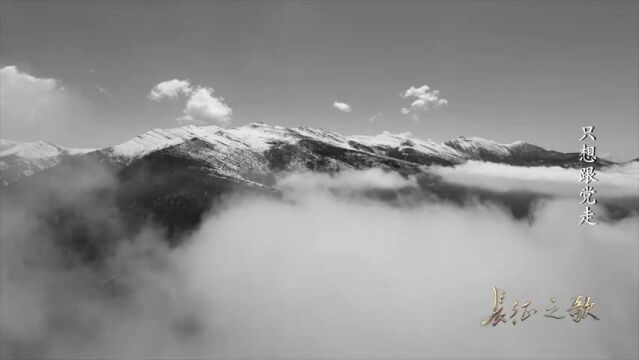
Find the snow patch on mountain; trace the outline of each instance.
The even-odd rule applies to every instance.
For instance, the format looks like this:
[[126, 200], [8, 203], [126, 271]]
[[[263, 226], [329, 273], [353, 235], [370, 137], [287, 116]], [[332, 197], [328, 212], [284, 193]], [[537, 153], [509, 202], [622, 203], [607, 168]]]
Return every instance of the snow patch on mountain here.
[[63, 151], [63, 149], [57, 146], [40, 141], [32, 143], [23, 143], [12, 141], [2, 140], [0, 155], [2, 157], [13, 155], [28, 159], [33, 159], [51, 157], [60, 155]]
[[191, 125], [183, 127], [168, 129], [157, 129], [147, 132], [121, 144], [101, 150], [111, 157], [129, 162], [161, 149], [180, 144], [193, 139], [199, 139], [215, 146], [222, 152], [227, 152], [233, 150], [250, 150], [255, 152], [262, 153], [270, 149], [273, 144], [294, 144], [305, 138], [316, 139], [335, 146], [352, 149], [348, 144], [347, 138], [341, 135], [322, 130], [301, 127], [292, 129], [279, 126], [271, 126], [258, 122], [241, 127], [229, 129], [224, 129], [217, 126], [201, 126]]
[[500, 157], [506, 157], [510, 155], [509, 146], [504, 144], [500, 144], [496, 142], [479, 137], [469, 137], [461, 136], [461, 137], [445, 142], [444, 144], [465, 154], [477, 157], [481, 156], [484, 151]]
[[431, 140], [426, 141], [413, 137], [410, 132], [395, 134], [386, 131], [381, 134], [372, 136], [358, 135], [352, 136], [348, 139], [372, 148], [380, 147], [395, 148], [401, 151], [407, 148], [411, 148], [426, 154], [438, 155], [448, 160], [455, 161], [463, 160], [458, 151], [445, 144], [441, 144]]
[[[551, 166], [574, 167], [570, 162], [573, 155], [550, 151], [522, 141], [504, 144], [478, 137], [461, 137], [441, 143], [416, 138], [409, 132], [395, 134], [388, 132], [376, 135], [358, 135], [348, 136], [322, 129], [306, 127], [288, 128], [256, 122], [244, 126], [228, 129], [217, 126], [202, 126], [192, 125], [168, 129], [153, 129], [120, 144], [97, 151], [117, 168], [122, 168], [153, 153], [167, 149], [174, 156], [199, 160], [221, 175], [249, 180], [252, 173], [266, 174], [273, 171], [309, 169], [328, 169], [372, 167], [380, 166], [393, 168], [416, 167], [435, 165], [452, 166], [472, 160], [514, 164], [521, 166]], [[58, 164], [63, 157], [85, 154], [93, 149], [68, 149], [44, 142], [22, 143], [3, 139], [0, 143], [0, 168], [3, 180], [20, 178]], [[605, 166], [615, 163], [609, 162]]]
[[58, 164], [65, 157], [79, 155], [94, 151], [94, 149], [65, 148], [42, 141], [34, 142], [23, 142], [0, 139], [0, 181], [5, 184], [33, 174]]
[[58, 156], [64, 154], [76, 155], [83, 154], [96, 150], [95, 149], [85, 148], [66, 148], [45, 142], [41, 141], [35, 142], [23, 142], [1, 139], [0, 140], [0, 158], [11, 156], [11, 155], [26, 159], [39, 159]]
[[478, 156], [481, 151], [494, 153], [498, 157], [510, 156], [509, 145], [501, 144], [481, 138], [468, 138], [462, 137], [442, 144], [431, 140], [426, 141], [413, 137], [410, 133], [392, 134], [388, 132], [371, 136], [362, 135], [348, 136], [325, 130], [306, 127], [288, 128], [277, 126], [271, 126], [257, 122], [245, 126], [229, 129], [224, 129], [217, 126], [199, 126], [193, 125], [170, 129], [155, 129], [140, 135], [128, 141], [102, 151], [115, 158], [124, 159], [128, 162], [138, 159], [154, 151], [180, 144], [188, 140], [199, 139], [216, 146], [221, 152], [228, 152], [232, 150], [248, 150], [259, 153], [263, 153], [269, 150], [274, 144], [295, 144], [302, 140], [314, 140], [343, 149], [355, 151], [366, 151], [356, 144], [362, 145], [373, 150], [376, 155], [385, 155], [385, 151], [392, 148], [400, 150], [410, 148], [425, 154], [435, 155], [450, 161], [459, 162], [464, 160], [469, 154]]

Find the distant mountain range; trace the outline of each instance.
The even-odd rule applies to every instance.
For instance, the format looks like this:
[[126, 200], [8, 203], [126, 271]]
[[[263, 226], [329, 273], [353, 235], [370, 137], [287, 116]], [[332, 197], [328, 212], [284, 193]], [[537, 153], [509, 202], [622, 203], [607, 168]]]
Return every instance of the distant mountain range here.
[[[568, 168], [583, 167], [576, 153], [564, 153], [550, 150], [525, 142], [502, 144], [476, 137], [461, 137], [441, 143], [414, 138], [408, 134], [391, 134], [387, 132], [374, 136], [347, 136], [337, 133], [308, 127], [288, 128], [257, 123], [227, 130], [216, 126], [188, 126], [171, 129], [154, 129], [121, 144], [101, 149], [70, 149], [43, 142], [25, 143], [4, 140], [0, 141], [0, 181], [5, 185], [55, 166], [67, 159], [85, 157], [95, 159], [119, 171], [140, 161], [146, 162], [167, 158], [177, 161], [196, 162], [211, 174], [258, 186], [269, 184], [264, 180], [274, 173], [300, 170], [323, 171], [337, 171], [350, 168], [359, 169], [375, 167], [406, 173], [420, 172], [423, 167], [433, 165], [452, 166], [473, 160], [524, 166], [558, 166]], [[601, 167], [613, 165], [612, 161], [598, 159], [595, 165]]]

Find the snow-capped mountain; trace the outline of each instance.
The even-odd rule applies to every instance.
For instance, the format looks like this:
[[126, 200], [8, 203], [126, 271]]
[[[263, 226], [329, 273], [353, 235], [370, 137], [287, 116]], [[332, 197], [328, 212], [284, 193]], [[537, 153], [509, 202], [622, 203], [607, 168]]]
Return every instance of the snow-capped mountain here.
[[35, 142], [20, 142], [0, 139], [0, 182], [7, 184], [59, 164], [65, 158], [84, 154], [94, 149], [77, 149], [65, 148], [41, 141]]
[[[158, 158], [164, 156], [197, 162], [215, 175], [261, 185], [264, 177], [272, 173], [297, 170], [332, 171], [348, 168], [363, 168], [378, 167], [410, 173], [417, 172], [425, 166], [436, 165], [453, 166], [469, 160], [477, 160], [527, 166], [550, 166], [581, 167], [576, 153], [553, 152], [525, 142], [502, 144], [476, 137], [461, 137], [442, 143], [414, 138], [410, 133], [397, 134], [385, 133], [373, 136], [356, 135], [348, 136], [324, 130], [305, 127], [288, 128], [257, 123], [252, 123], [241, 127], [226, 129], [215, 126], [188, 126], [170, 129], [153, 129], [121, 144], [95, 151], [88, 149], [68, 149], [42, 142], [30, 143], [20, 143], [3, 140], [0, 150], [0, 160], [1, 180], [6, 184], [59, 164], [66, 157], [91, 156], [119, 170], [151, 156]], [[600, 159], [598, 166], [612, 165], [610, 161]]]
[[[184, 146], [195, 152], [190, 154], [217, 163], [221, 170], [235, 174], [243, 170], [283, 170], [316, 169], [315, 165], [320, 165], [320, 169], [359, 168], [376, 165], [398, 167], [407, 167], [437, 165], [457, 165], [469, 160], [477, 160], [527, 166], [548, 166], [581, 167], [577, 154], [549, 151], [537, 146], [520, 141], [509, 144], [503, 144], [477, 137], [461, 137], [442, 143], [414, 138], [410, 133], [392, 134], [387, 132], [373, 136], [356, 135], [348, 136], [324, 130], [305, 127], [289, 128], [253, 123], [242, 127], [225, 129], [215, 126], [189, 126], [171, 129], [155, 129], [119, 145], [100, 150], [101, 154], [122, 165], [126, 165], [155, 151], [171, 147]], [[606, 166], [613, 163], [602, 159], [598, 165]], [[187, 146], [188, 142], [199, 142], [200, 146]], [[362, 163], [364, 159], [371, 164]]]
[[[178, 239], [180, 234], [195, 229], [204, 215], [231, 194], [256, 193], [266, 196], [279, 196], [283, 193], [277, 187], [277, 179], [292, 171], [335, 172], [344, 170], [377, 168], [406, 175], [417, 174], [418, 189], [406, 189], [411, 192], [366, 191], [366, 196], [392, 202], [435, 198], [459, 204], [471, 198], [494, 202], [510, 208], [515, 218], [526, 218], [540, 194], [512, 194], [474, 188], [444, 181], [428, 169], [431, 165], [454, 166], [473, 160], [528, 166], [557, 166], [576, 169], [582, 166], [577, 153], [553, 152], [525, 142], [501, 144], [486, 139], [461, 137], [442, 143], [415, 138], [408, 133], [348, 136], [324, 130], [305, 127], [289, 128], [253, 123], [242, 127], [226, 129], [215, 126], [188, 126], [171, 129], [154, 129], [118, 145], [97, 150], [72, 150], [45, 143], [28, 144], [3, 141], [0, 151], [1, 178], [9, 185], [0, 188], [4, 195], [24, 196], [42, 201], [59, 193], [63, 194], [48, 201], [56, 209], [49, 220], [57, 224], [63, 219], [74, 225], [82, 218], [82, 211], [66, 200], [68, 195], [98, 204], [113, 204], [122, 214], [127, 226], [136, 227], [149, 222], [162, 226], [170, 239]], [[600, 158], [595, 167], [609, 166], [620, 172], [631, 171], [624, 166]], [[85, 249], [81, 231], [75, 238], [62, 237], [64, 242], [78, 238], [80, 248]], [[89, 247], [89, 255], [100, 250]], [[625, 207], [619, 214], [627, 214]]]

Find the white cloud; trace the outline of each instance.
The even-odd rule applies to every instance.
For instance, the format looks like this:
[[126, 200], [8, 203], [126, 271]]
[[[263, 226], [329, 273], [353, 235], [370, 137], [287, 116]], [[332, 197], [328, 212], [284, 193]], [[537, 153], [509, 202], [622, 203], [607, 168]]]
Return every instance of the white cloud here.
[[147, 96], [150, 100], [159, 101], [165, 98], [177, 98], [179, 94], [186, 95], [190, 95], [193, 89], [188, 79], [185, 80], [173, 79], [171, 80], [164, 81], [155, 85]]
[[16, 66], [6, 66], [0, 69], [0, 81], [2, 85], [0, 89], [0, 111], [4, 128], [11, 127], [19, 127], [25, 125], [32, 125], [60, 117], [67, 97], [65, 89], [58, 80], [51, 78], [39, 78], [19, 70]]
[[423, 85], [417, 88], [412, 86], [403, 93], [402, 92], [402, 97], [412, 99], [414, 99], [408, 108], [405, 107], [400, 110], [403, 115], [412, 114], [413, 119], [419, 119], [418, 113], [426, 111], [434, 110], [448, 105], [448, 100], [440, 97], [440, 90], [431, 90], [428, 85]]
[[351, 106], [345, 103], [336, 101], [333, 103], [333, 107], [337, 109], [342, 112], [348, 113], [352, 111], [352, 110]]
[[64, 89], [59, 84], [57, 80], [50, 78], [38, 78], [27, 73], [21, 71], [15, 66], [4, 66], [0, 71], [2, 81], [5, 86], [15, 86], [30, 87], [43, 92], [52, 90], [57, 88]]
[[73, 88], [66, 88], [61, 80], [47, 77], [41, 77], [31, 74], [16, 66], [11, 65], [0, 68], [0, 104], [1, 134], [2, 138], [27, 141], [34, 141], [41, 140], [68, 145], [81, 143], [87, 139], [77, 136], [78, 132], [86, 131], [90, 122], [86, 119], [94, 119], [98, 116], [94, 111], [89, 101]]
[[180, 122], [192, 122], [201, 124], [205, 124], [217, 122], [225, 124], [231, 121], [232, 109], [225, 103], [223, 98], [217, 98], [213, 96], [214, 89], [206, 87], [199, 87], [192, 91], [181, 116], [177, 120]]
[[188, 96], [188, 98], [182, 115], [175, 120], [181, 123], [192, 123], [201, 124], [220, 123], [225, 124], [231, 121], [232, 110], [225, 102], [223, 98], [218, 98], [213, 96], [214, 89], [210, 87], [205, 87], [196, 85], [192, 85], [188, 79], [182, 80], [174, 79], [161, 82], [153, 87], [147, 97], [151, 100], [158, 101], [168, 98], [176, 98], [180, 95]]
[[416, 97], [418, 98], [425, 95], [430, 89], [428, 85], [423, 85], [422, 87], [416, 88], [412, 86], [407, 90], [404, 92], [403, 96], [406, 97]]

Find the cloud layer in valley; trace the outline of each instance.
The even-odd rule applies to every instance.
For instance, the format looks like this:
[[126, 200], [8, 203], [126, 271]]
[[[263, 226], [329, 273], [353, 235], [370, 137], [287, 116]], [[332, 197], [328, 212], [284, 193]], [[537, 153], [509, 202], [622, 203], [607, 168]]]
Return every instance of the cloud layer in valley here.
[[[580, 170], [557, 167], [521, 167], [502, 164], [477, 161], [470, 161], [455, 167], [432, 167], [431, 171], [443, 177], [446, 181], [466, 186], [473, 186], [501, 192], [519, 190], [570, 198], [578, 198], [579, 191], [587, 184], [579, 181], [580, 175]], [[601, 171], [597, 171], [595, 176], [598, 181], [594, 181], [589, 185], [597, 188], [598, 196], [609, 197], [639, 197], [639, 162], [617, 165]]]
[[[342, 195], [358, 190], [377, 189], [396, 191], [419, 186], [415, 179], [375, 170], [346, 172], [334, 175], [296, 174], [278, 181], [283, 197], [234, 196], [206, 217], [200, 228], [179, 247], [169, 250], [160, 228], [151, 227], [127, 236], [99, 268], [66, 263], [64, 251], [52, 245], [49, 237], [57, 228], [29, 214], [53, 211], [46, 206], [63, 201], [79, 209], [83, 219], [100, 234], [109, 218], [109, 229], [119, 228], [108, 202], [92, 203], [87, 191], [118, 186], [110, 176], [92, 168], [93, 177], [86, 178], [83, 187], [52, 183], [49, 190], [59, 194], [44, 205], [36, 198], [16, 204], [2, 201], [2, 294], [0, 325], [3, 357], [44, 358], [417, 358], [637, 358], [637, 343], [638, 291], [637, 239], [639, 235], [639, 216], [593, 227], [577, 227], [574, 222], [575, 200], [545, 200], [536, 207], [535, 222], [515, 221], [505, 208], [489, 204], [468, 204], [462, 207], [437, 201], [406, 207]], [[522, 323], [483, 328], [479, 324], [491, 311], [493, 285], [505, 289], [508, 311], [514, 299], [531, 302], [540, 313]], [[542, 317], [553, 296], [564, 310], [577, 294], [593, 297], [599, 322], [590, 317], [579, 323]]]

